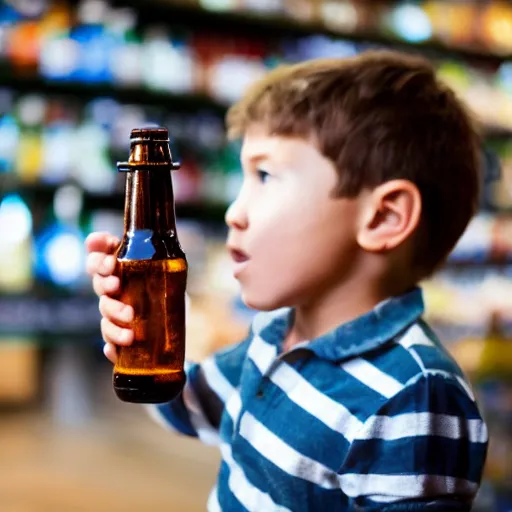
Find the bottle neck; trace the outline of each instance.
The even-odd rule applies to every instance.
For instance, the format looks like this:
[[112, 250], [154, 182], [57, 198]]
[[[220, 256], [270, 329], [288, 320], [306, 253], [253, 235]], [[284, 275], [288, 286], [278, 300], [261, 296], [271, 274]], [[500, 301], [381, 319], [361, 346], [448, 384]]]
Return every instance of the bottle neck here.
[[132, 233], [136, 231], [147, 230], [167, 235], [176, 236], [176, 223], [171, 170], [150, 170], [148, 171], [135, 171], [127, 172], [126, 182], [124, 226], [125, 233]]

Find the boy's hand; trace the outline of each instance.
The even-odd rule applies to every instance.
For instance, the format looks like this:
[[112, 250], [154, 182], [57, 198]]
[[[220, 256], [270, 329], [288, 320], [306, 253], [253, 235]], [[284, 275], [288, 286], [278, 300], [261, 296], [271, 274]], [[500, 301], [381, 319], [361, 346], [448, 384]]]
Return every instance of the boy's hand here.
[[133, 308], [111, 297], [119, 291], [120, 282], [119, 278], [113, 275], [116, 262], [114, 253], [119, 244], [119, 239], [107, 233], [93, 233], [86, 238], [85, 245], [88, 253], [86, 265], [87, 272], [92, 278], [93, 288], [99, 299], [99, 308], [102, 316], [101, 325], [101, 330], [103, 338], [106, 343], [104, 350], [105, 356], [114, 364], [117, 359], [116, 345], [123, 346], [131, 344], [133, 340], [133, 330], [129, 328], [134, 316]]

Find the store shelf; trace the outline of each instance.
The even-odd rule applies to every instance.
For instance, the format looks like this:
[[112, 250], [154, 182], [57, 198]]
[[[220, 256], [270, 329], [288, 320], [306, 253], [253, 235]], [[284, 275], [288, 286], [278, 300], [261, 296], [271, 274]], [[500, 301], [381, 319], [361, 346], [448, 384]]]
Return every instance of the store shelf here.
[[109, 97], [114, 98], [121, 103], [151, 106], [184, 112], [196, 112], [200, 110], [213, 111], [222, 115], [224, 114], [228, 106], [206, 95], [200, 94], [174, 94], [170, 92], [153, 90], [142, 87], [132, 87], [102, 83], [87, 83], [68, 80], [59, 81], [47, 79], [32, 71], [17, 70], [4, 62], [0, 64], [0, 82], [2, 88], [12, 88], [18, 93], [29, 93], [42, 92], [57, 96], [69, 96], [82, 102], [100, 97]]
[[97, 297], [92, 295], [43, 298], [39, 298], [27, 295], [5, 295], [0, 295], [0, 335], [28, 335], [55, 336], [68, 335], [74, 337], [89, 337], [99, 335], [100, 316]]
[[140, 9], [140, 0], [114, 0], [113, 4], [119, 6], [131, 6], [139, 11], [139, 24], [153, 23], [165, 19], [168, 26], [185, 26], [207, 32], [212, 32], [247, 35], [252, 35], [261, 38], [263, 32], [266, 38], [273, 38], [296, 37], [320, 34], [364, 44], [377, 45], [383, 45], [410, 52], [415, 49], [430, 54], [449, 55], [489, 65], [497, 65], [506, 60], [512, 60], [512, 54], [503, 54], [481, 47], [454, 47], [441, 41], [433, 40], [421, 43], [414, 43], [403, 41], [397, 38], [374, 32], [368, 33], [334, 30], [319, 22], [306, 22], [284, 15], [270, 15], [240, 11], [212, 11], [198, 7], [183, 5], [175, 0], [149, 0], [150, 8]]
[[[0, 64], [0, 82], [2, 88], [11, 88], [18, 93], [43, 93], [55, 96], [68, 97], [76, 101], [83, 102], [101, 97], [113, 98], [121, 104], [132, 104], [146, 106], [152, 106], [176, 112], [189, 113], [196, 113], [200, 111], [207, 111], [223, 116], [226, 112], [229, 105], [205, 94], [191, 93], [174, 93], [163, 91], [158, 91], [143, 87], [130, 87], [105, 83], [88, 83], [73, 81], [58, 81], [47, 79], [32, 72], [20, 72], [4, 62]], [[484, 135], [490, 138], [512, 138], [512, 128], [483, 123]]]
[[493, 139], [512, 139], [512, 128], [508, 128], [490, 124], [486, 124], [484, 127], [484, 133], [486, 137]]
[[[227, 205], [220, 203], [205, 202], [197, 201], [198, 202], [180, 203], [176, 203], [176, 214], [178, 218], [194, 219], [204, 221], [219, 222], [223, 221]], [[85, 211], [102, 210], [110, 210], [122, 212], [124, 208], [125, 197], [124, 192], [115, 192], [107, 194], [99, 194], [82, 191], [83, 195], [83, 207]], [[33, 185], [17, 184], [11, 184], [2, 186], [2, 194], [10, 191], [22, 194], [28, 200], [37, 197], [37, 201], [46, 204], [51, 203], [55, 192], [59, 186], [38, 183]]]
[[448, 269], [474, 270], [479, 269], [486, 270], [488, 269], [505, 270], [512, 272], [512, 259], [499, 259], [495, 259], [477, 260], [478, 259], [470, 260], [472, 259], [462, 260], [451, 260], [447, 261], [443, 268]]

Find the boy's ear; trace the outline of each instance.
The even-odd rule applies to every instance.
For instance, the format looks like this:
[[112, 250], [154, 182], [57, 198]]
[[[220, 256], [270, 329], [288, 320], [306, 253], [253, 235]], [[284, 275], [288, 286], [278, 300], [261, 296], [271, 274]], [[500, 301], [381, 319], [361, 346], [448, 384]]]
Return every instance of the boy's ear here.
[[416, 185], [410, 181], [397, 179], [385, 183], [377, 187], [367, 194], [363, 199], [361, 220], [358, 229], [357, 242], [365, 250], [371, 252], [384, 252], [396, 248], [409, 238], [418, 226], [421, 217], [422, 205], [421, 195]]

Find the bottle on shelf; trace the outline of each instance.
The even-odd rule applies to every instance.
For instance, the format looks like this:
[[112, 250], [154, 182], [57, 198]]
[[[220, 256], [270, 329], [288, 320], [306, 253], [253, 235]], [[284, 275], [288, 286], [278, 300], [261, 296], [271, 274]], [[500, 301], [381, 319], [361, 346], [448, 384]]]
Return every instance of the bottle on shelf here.
[[33, 278], [32, 269], [32, 214], [26, 202], [19, 194], [6, 194], [0, 201], [0, 291], [6, 293], [20, 293], [29, 291], [32, 285]]
[[17, 116], [21, 132], [17, 152], [15, 166], [15, 171], [22, 183], [33, 184], [39, 180], [40, 175], [43, 164], [44, 152], [42, 136], [42, 129], [46, 111], [47, 103], [46, 99], [43, 95], [37, 94], [31, 94], [20, 98], [17, 107]]
[[74, 185], [65, 185], [58, 188], [55, 193], [52, 206], [43, 220], [41, 229], [37, 230], [35, 237], [34, 250], [34, 257], [35, 275], [40, 282], [62, 290], [76, 291], [85, 287], [88, 282], [84, 271], [85, 261], [85, 251], [84, 246], [85, 234], [81, 224], [83, 201], [83, 191]]

